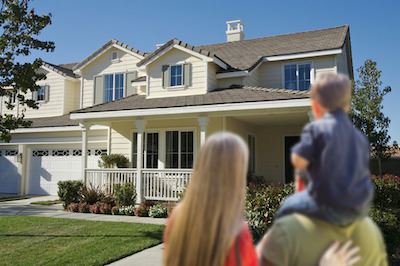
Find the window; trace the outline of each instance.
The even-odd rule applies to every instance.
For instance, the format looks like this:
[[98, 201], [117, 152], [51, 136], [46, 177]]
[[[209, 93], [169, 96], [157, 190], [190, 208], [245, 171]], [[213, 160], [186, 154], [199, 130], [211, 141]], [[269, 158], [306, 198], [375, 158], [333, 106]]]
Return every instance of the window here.
[[111, 60], [113, 61], [118, 60], [118, 52], [112, 52]]
[[15, 103], [17, 98], [17, 94], [14, 92], [10, 95], [9, 96], [9, 101], [12, 105], [13, 104]]
[[176, 86], [182, 86], [183, 84], [183, 65], [174, 65], [170, 67], [170, 85], [171, 87]]
[[114, 74], [108, 74], [104, 75], [104, 102], [109, 102], [111, 101], [120, 99], [124, 97], [124, 74], [122, 73], [118, 73]]
[[192, 168], [193, 164], [193, 156], [194, 154], [193, 149], [194, 145], [193, 136], [193, 131], [166, 131], [166, 168]]
[[285, 84], [284, 85], [286, 89], [299, 90], [308, 90], [310, 86], [311, 82], [311, 64], [307, 63], [305, 64], [288, 64], [284, 66], [284, 80]]
[[45, 95], [46, 91], [46, 87], [44, 86], [40, 86], [40, 87], [37, 91], [37, 97], [36, 101], [45, 101], [46, 99]]
[[158, 133], [146, 133], [146, 148], [145, 152], [146, 152], [145, 162], [146, 168], [158, 168]]
[[252, 174], [256, 173], [255, 172], [255, 164], [256, 152], [255, 136], [253, 135], [248, 135], [248, 139], [249, 155], [249, 167], [248, 172]]

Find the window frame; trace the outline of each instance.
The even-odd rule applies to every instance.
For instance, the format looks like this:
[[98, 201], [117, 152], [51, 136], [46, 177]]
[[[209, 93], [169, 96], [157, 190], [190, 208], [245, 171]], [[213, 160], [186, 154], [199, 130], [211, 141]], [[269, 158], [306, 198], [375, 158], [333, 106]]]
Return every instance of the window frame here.
[[[249, 151], [249, 158], [248, 169], [248, 173], [253, 174], [257, 173], [256, 172], [257, 166], [256, 160], [257, 162], [257, 139], [255, 134], [253, 134], [249, 133], [247, 136], [247, 143]], [[252, 142], [253, 146], [251, 147], [250, 143], [250, 139], [252, 139], [253, 143]]]
[[[35, 92], [37, 92], [36, 95], [36, 102], [41, 103], [42, 103], [46, 101], [46, 86], [48, 85], [40, 85], [40, 88]], [[43, 88], [43, 99], [39, 100], [39, 90], [42, 90]]]
[[[124, 98], [126, 95], [126, 72], [116, 72], [112, 73], [108, 73], [102, 74], [103, 78], [103, 103], [111, 102], [116, 100]], [[112, 76], [113, 80], [112, 81], [113, 86], [112, 89], [112, 97], [111, 101], [107, 101], [106, 96], [106, 76]], [[118, 75], [122, 75], [122, 90], [123, 92], [122, 97], [117, 99], [116, 96], [116, 76]]]
[[[185, 68], [183, 63], [181, 64], [176, 64], [170, 65], [168, 70], [169, 72], [168, 88], [179, 88], [184, 87], [184, 68]], [[179, 85], [172, 85], [172, 68], [174, 67], [181, 67], [181, 84]]]
[[285, 71], [285, 67], [289, 65], [296, 65], [296, 89], [293, 90], [306, 91], [310, 89], [308, 88], [309, 89], [300, 90], [299, 87], [300, 82], [299, 81], [299, 65], [310, 65], [310, 86], [313, 84], [314, 80], [314, 66], [313, 61], [296, 61], [292, 62], [289, 62], [282, 64], [281, 70], [282, 76], [282, 88], [288, 89], [286, 87]]
[[[190, 132], [193, 134], [192, 137], [192, 157], [193, 155], [192, 163], [192, 169], [195, 160], [195, 144], [196, 146], [195, 137], [195, 131], [191, 129], [166, 129], [165, 132], [165, 169], [191, 169], [191, 168], [182, 168], [182, 133], [186, 132]], [[178, 157], [178, 164], [177, 168], [171, 168], [167, 167], [167, 132], [178, 132], [178, 149], [177, 153]], [[185, 153], [188, 154], [188, 152]]]

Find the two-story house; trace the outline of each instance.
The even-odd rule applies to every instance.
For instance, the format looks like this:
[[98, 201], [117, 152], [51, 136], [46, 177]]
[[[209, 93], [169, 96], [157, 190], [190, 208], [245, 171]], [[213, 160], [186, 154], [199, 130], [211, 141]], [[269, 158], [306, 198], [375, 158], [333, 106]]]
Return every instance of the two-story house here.
[[[345, 26], [245, 40], [243, 24], [239, 21], [229, 21], [227, 25], [227, 41], [223, 43], [196, 46], [174, 39], [160, 45], [151, 53], [142, 52], [115, 40], [110, 41], [79, 63], [59, 66], [46, 64], [42, 67], [48, 72], [48, 79], [43, 82], [43, 91], [33, 95], [38, 100], [45, 99], [38, 110], [26, 110], [33, 122], [32, 128], [15, 130], [11, 144], [0, 146], [0, 192], [13, 192], [31, 194], [56, 194], [58, 180], [73, 179], [82, 179], [94, 185], [105, 186], [110, 189], [113, 183], [135, 182], [140, 199], [175, 199], [189, 178], [192, 165], [201, 146], [210, 134], [220, 131], [229, 131], [239, 134], [248, 142], [250, 153], [249, 173], [262, 177], [271, 182], [287, 182], [292, 180], [293, 173], [289, 159], [289, 149], [298, 139], [302, 127], [307, 121], [310, 108], [308, 89], [315, 79], [323, 72], [344, 73], [353, 79], [353, 71], [349, 27]], [[129, 158], [131, 164], [129, 169], [97, 169], [98, 156], [107, 153], [122, 154]]]

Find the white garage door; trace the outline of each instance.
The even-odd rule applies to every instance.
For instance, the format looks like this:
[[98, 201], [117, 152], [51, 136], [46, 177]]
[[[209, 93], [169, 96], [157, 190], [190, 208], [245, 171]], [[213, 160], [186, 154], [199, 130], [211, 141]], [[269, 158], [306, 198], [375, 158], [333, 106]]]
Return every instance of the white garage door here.
[[17, 169], [17, 158], [18, 150], [14, 149], [0, 149], [0, 193], [13, 194], [19, 193], [20, 181], [20, 176]]
[[[38, 195], [56, 195], [58, 189], [57, 185], [58, 181], [73, 180], [81, 180], [82, 151], [78, 148], [73, 149], [69, 148], [57, 148], [47, 149], [32, 149], [30, 163], [29, 186], [29, 194]], [[101, 155], [107, 153], [107, 149], [92, 149], [88, 150], [88, 168], [98, 168], [98, 161]]]

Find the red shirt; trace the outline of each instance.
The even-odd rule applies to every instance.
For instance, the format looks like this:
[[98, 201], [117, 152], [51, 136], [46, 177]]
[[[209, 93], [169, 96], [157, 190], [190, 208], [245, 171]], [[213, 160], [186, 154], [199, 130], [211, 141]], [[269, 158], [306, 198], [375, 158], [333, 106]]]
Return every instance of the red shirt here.
[[[248, 227], [247, 223], [244, 223], [242, 229], [240, 233], [232, 244], [225, 262], [224, 266], [258, 266], [258, 261], [253, 243], [253, 240]], [[172, 222], [172, 214], [167, 223], [164, 233], [164, 245], [167, 246], [167, 241]], [[238, 256], [240, 260], [240, 265], [237, 265]], [[239, 254], [236, 253], [238, 248]]]

